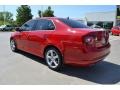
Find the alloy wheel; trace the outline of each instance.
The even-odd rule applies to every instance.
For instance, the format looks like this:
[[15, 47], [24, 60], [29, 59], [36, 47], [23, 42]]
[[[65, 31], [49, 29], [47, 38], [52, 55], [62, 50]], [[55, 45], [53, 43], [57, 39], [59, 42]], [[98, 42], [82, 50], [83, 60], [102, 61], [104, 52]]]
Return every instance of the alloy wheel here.
[[14, 51], [15, 51], [16, 47], [14, 40], [11, 40], [10, 42], [11, 50]]
[[60, 62], [60, 58], [58, 54], [55, 50], [48, 50], [46, 54], [46, 58], [47, 64], [48, 64], [50, 68], [54, 69], [57, 68]]

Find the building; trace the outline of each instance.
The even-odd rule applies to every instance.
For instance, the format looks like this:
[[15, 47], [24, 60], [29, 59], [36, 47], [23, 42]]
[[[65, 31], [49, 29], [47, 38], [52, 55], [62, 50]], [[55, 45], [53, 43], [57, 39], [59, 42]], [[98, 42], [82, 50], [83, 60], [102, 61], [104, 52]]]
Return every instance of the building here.
[[117, 5], [117, 8], [116, 13], [117, 11], [116, 16], [116, 25], [120, 25], [120, 5]]
[[109, 11], [107, 12], [96, 12], [86, 13], [85, 16], [85, 20], [88, 26], [90, 26], [94, 24], [98, 25], [104, 28], [110, 28], [116, 25], [116, 11]]
[[84, 18], [78, 18], [80, 19], [76, 18], [71, 18], [74, 20], [76, 20], [83, 24], [86, 24], [86, 22]]

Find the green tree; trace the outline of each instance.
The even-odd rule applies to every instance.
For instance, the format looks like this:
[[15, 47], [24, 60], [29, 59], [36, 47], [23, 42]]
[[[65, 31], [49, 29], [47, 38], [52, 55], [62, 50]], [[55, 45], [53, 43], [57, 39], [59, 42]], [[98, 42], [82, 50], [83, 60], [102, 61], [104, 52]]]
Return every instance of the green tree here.
[[18, 26], [20, 26], [26, 22], [27, 21], [31, 19], [32, 19], [33, 15], [31, 14], [31, 10], [30, 6], [26, 5], [20, 5], [22, 6], [18, 7], [17, 11], [16, 22]]
[[54, 17], [54, 12], [49, 5], [48, 7], [42, 14], [43, 17]]
[[13, 20], [13, 14], [11, 12], [5, 11], [7, 12], [0, 12], [0, 21], [4, 21], [4, 17], [5, 19], [5, 21], [8, 22]]
[[42, 13], [40, 9], [38, 12], [38, 15], [40, 18]]
[[5, 12], [5, 20], [8, 21], [12, 21], [13, 19], [13, 14], [9, 12]]

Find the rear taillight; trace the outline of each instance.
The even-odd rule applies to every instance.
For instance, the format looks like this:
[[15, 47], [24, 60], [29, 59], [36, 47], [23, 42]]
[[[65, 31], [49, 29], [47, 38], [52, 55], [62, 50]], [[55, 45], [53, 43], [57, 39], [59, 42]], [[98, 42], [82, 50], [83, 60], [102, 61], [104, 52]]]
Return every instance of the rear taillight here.
[[107, 44], [108, 42], [109, 37], [109, 33], [107, 32], [93, 32], [95, 33], [90, 33], [90, 34], [84, 37], [84, 43], [88, 46], [97, 47], [101, 47]]
[[92, 45], [96, 42], [95, 41], [94, 37], [90, 36], [88, 36], [84, 38], [84, 43], [88, 45]]

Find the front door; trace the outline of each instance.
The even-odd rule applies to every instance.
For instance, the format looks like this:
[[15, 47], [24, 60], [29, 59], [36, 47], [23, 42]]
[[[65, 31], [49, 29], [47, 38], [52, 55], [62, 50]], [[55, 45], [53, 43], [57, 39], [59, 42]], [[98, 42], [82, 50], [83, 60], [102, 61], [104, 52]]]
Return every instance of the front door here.
[[31, 51], [28, 49], [30, 48], [29, 45], [29, 34], [32, 30], [33, 29], [35, 24], [35, 20], [31, 20], [22, 25], [20, 29], [22, 30], [19, 32], [19, 43], [21, 47], [19, 48], [27, 52]]

